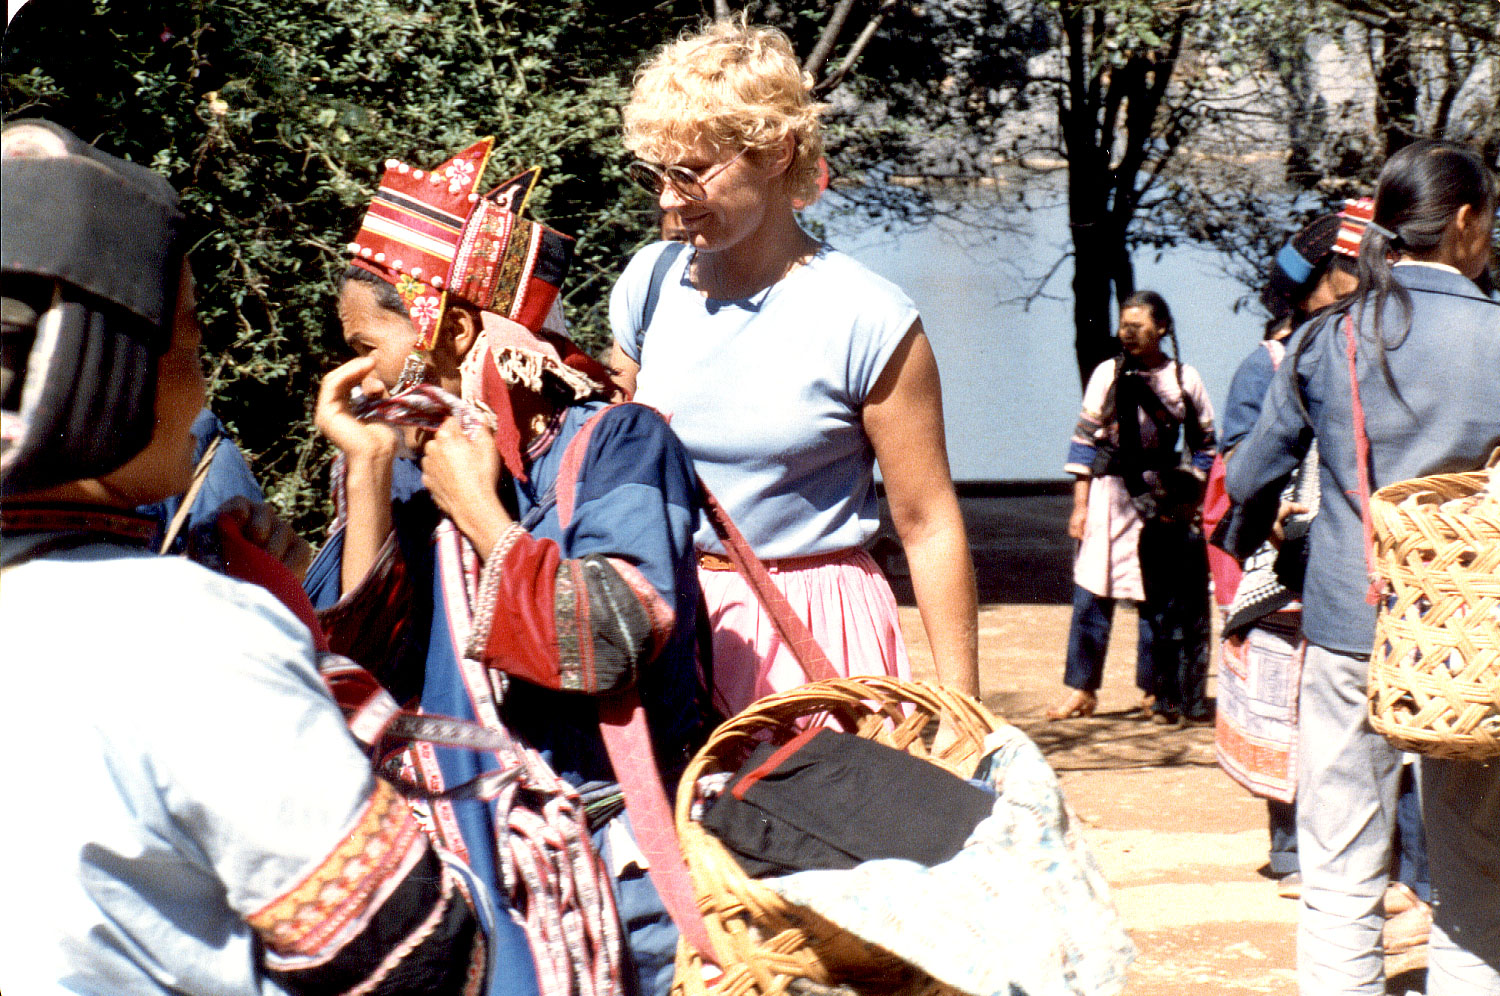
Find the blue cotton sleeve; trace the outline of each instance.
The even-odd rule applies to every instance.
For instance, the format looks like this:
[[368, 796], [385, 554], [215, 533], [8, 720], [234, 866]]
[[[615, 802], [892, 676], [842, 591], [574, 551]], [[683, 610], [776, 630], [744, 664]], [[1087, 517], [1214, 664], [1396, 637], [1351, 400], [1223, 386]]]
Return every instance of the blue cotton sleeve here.
[[684, 596], [696, 599], [696, 584], [683, 582], [697, 571], [692, 536], [697, 527], [696, 476], [686, 452], [659, 414], [645, 405], [620, 405], [605, 412], [594, 431], [579, 477], [572, 519], [562, 533], [561, 554], [564, 559], [578, 559], [593, 554], [628, 563], [672, 611], [674, 619], [690, 619], [696, 605], [683, 603]]
[[197, 521], [214, 512], [233, 497], [242, 496], [253, 502], [264, 501], [263, 493], [239, 448], [229, 436], [219, 419], [209, 409], [204, 409], [195, 420], [192, 430], [197, 442], [197, 452], [199, 460], [215, 437], [222, 440], [212, 459], [204, 482], [189, 512], [191, 520]]
[[[216, 438], [221, 441], [212, 458], [180, 534], [173, 546], [173, 552], [179, 552], [185, 548], [187, 537], [197, 529], [211, 526], [221, 506], [234, 497], [241, 496], [253, 503], [263, 502], [264, 496], [243, 455], [227, 432], [221, 421], [209, 409], [203, 408], [190, 426], [195, 442], [194, 462], [200, 461]], [[165, 528], [177, 514], [184, 496], [174, 496], [159, 502], [140, 507], [138, 511], [156, 518]]]
[[1317, 359], [1312, 355], [1296, 358], [1296, 339], [1288, 343], [1288, 358], [1274, 373], [1256, 422], [1228, 460], [1226, 467], [1226, 488], [1232, 500], [1239, 505], [1259, 504], [1278, 499], [1287, 477], [1304, 457], [1314, 436], [1299, 401], [1301, 384], [1312, 375]]
[[1223, 418], [1220, 450], [1225, 453], [1239, 444], [1249, 433], [1255, 424], [1272, 381], [1276, 368], [1267, 349], [1258, 346], [1237, 368], [1230, 385]]

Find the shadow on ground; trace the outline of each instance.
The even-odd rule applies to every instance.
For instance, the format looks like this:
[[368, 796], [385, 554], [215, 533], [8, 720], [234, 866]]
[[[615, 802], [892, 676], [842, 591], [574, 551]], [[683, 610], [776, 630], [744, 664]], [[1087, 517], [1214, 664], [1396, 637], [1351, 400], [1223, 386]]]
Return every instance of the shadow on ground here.
[[[1123, 770], [1169, 767], [1215, 767], [1212, 726], [1162, 727], [1146, 721], [1131, 712], [1120, 711], [1061, 722], [1053, 722], [1016, 714], [1013, 720], [1041, 749], [1057, 772]], [[1006, 696], [1000, 695], [994, 705], [1003, 710]]]
[[[958, 488], [981, 604], [1071, 604], [1073, 541], [1066, 535], [1071, 506], [1070, 482], [1020, 482], [960, 483]], [[915, 604], [907, 565], [891, 521], [887, 504], [882, 498], [880, 532], [870, 551], [887, 575], [900, 605]]]

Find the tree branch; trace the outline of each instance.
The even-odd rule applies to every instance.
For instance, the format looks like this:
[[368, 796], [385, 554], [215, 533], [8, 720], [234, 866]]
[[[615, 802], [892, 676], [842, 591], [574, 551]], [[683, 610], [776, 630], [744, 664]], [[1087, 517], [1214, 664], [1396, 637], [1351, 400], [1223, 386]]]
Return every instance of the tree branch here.
[[883, 0], [879, 8], [852, 44], [837, 68], [831, 75], [814, 87], [814, 93], [821, 96], [835, 89], [851, 71], [863, 52], [875, 35], [887, 14], [897, 6], [897, 0]]
[[830, 56], [852, 8], [856, 0], [838, 0], [813, 49], [804, 62], [801, 68], [816, 81]]

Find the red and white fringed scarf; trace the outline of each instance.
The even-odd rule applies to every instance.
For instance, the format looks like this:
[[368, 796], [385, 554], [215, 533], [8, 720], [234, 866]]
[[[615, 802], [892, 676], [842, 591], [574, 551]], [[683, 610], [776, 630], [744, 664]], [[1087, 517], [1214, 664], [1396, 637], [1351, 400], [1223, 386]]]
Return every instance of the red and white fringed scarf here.
[[[509, 750], [495, 752], [503, 767], [521, 766], [522, 778], [506, 787], [495, 801], [495, 828], [503, 885], [526, 927], [543, 995], [610, 996], [623, 991], [623, 942], [607, 874], [589, 839], [583, 805], [575, 789], [555, 774], [538, 752], [512, 737]], [[471, 545], [450, 520], [444, 520], [436, 531], [437, 561], [442, 580], [444, 614], [433, 625], [447, 624], [452, 647], [464, 648], [469, 640], [480, 565]], [[498, 711], [508, 681], [504, 675], [456, 652], [460, 673], [478, 722], [508, 735]], [[419, 756], [416, 761], [424, 776], [438, 775], [436, 758]], [[438, 826], [457, 826], [450, 813], [438, 813]]]
[[[576, 790], [556, 774], [536, 750], [512, 736], [500, 717], [507, 676], [463, 655], [473, 626], [482, 563], [474, 548], [451, 520], [445, 518], [434, 533], [435, 557], [442, 596], [432, 625], [445, 627], [477, 722], [505, 736], [508, 745], [493, 752], [502, 769], [521, 768], [521, 778], [506, 784], [494, 799], [495, 831], [503, 888], [526, 928], [542, 996], [611, 996], [624, 992], [623, 940], [607, 872], [590, 842], [583, 805]], [[423, 384], [360, 406], [360, 418], [402, 427], [437, 428], [450, 415], [459, 417], [465, 428], [486, 422], [485, 413], [435, 385]], [[433, 801], [432, 814], [439, 842], [460, 855], [467, 854], [450, 801]], [[418, 744], [411, 752], [415, 768], [429, 791], [445, 787], [432, 744]], [[341, 455], [334, 464], [335, 530], [346, 522], [346, 472]]]

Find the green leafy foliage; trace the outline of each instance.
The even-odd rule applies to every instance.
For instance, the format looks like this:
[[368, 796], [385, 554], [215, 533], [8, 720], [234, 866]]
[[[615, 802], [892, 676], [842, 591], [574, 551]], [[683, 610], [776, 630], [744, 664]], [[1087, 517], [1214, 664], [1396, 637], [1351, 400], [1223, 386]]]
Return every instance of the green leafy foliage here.
[[327, 449], [309, 425], [319, 377], [346, 356], [333, 307], [343, 252], [388, 157], [434, 164], [487, 133], [497, 136], [489, 183], [536, 164], [545, 168], [529, 212], [580, 241], [566, 293], [576, 338], [596, 351], [607, 342], [606, 295], [628, 255], [656, 232], [654, 204], [627, 186], [617, 121], [634, 65], [645, 51], [698, 17], [698, 4], [533, 4], [495, 0], [48, 0], [25, 7], [7, 32], [0, 97], [6, 117], [44, 116], [117, 154], [156, 168], [180, 190], [194, 230], [191, 246], [213, 407], [230, 426], [271, 498], [306, 532], [318, 532], [325, 512]]

